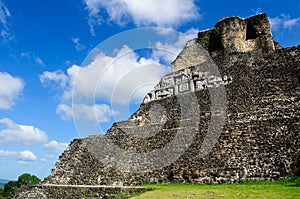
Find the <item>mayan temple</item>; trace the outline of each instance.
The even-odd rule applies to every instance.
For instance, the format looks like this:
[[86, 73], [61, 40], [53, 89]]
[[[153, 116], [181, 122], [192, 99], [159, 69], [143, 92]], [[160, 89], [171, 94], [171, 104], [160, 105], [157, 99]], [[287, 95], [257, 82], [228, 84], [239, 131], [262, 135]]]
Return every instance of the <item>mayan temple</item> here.
[[[133, 186], [126, 191], [135, 192], [134, 187], [146, 183], [230, 183], [237, 182], [243, 179], [276, 179], [300, 173], [300, 46], [283, 48], [273, 39], [268, 18], [264, 13], [244, 19], [236, 16], [221, 19], [212, 29], [199, 32], [195, 39], [188, 41], [185, 47], [171, 64], [172, 72], [161, 79], [152, 91], [149, 91], [139, 109], [127, 121], [117, 122], [103, 135], [95, 135], [72, 141], [56, 163], [50, 175], [39, 185], [22, 188], [15, 198], [74, 198], [78, 197], [103, 198], [105, 194], [122, 191], [122, 187]], [[106, 154], [99, 151], [107, 151], [108, 142], [115, 147]], [[115, 186], [115, 189], [107, 189], [101, 185]]]

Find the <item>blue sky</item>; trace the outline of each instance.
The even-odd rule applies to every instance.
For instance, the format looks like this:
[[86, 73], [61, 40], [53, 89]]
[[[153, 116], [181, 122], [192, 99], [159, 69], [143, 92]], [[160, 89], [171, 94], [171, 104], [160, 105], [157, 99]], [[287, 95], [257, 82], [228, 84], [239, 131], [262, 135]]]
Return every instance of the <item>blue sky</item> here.
[[[138, 106], [146, 92], [158, 81], [160, 77], [170, 71], [169, 64], [183, 47], [186, 41], [197, 36], [197, 31], [212, 28], [217, 21], [224, 17], [237, 15], [244, 18], [258, 13], [266, 12], [270, 20], [274, 39], [285, 47], [300, 45], [300, 0], [274, 1], [270, 0], [232, 1], [218, 0], [214, 1], [200, 0], [113, 0], [43, 0], [0, 0], [0, 178], [15, 179], [25, 171], [43, 178], [50, 174], [50, 171], [58, 157], [72, 139], [91, 134], [104, 132], [115, 121], [126, 119]], [[162, 29], [154, 36], [144, 27], [168, 28]], [[90, 125], [89, 121], [98, 128], [81, 128], [82, 125]], [[104, 65], [109, 65], [108, 69], [104, 70]]]

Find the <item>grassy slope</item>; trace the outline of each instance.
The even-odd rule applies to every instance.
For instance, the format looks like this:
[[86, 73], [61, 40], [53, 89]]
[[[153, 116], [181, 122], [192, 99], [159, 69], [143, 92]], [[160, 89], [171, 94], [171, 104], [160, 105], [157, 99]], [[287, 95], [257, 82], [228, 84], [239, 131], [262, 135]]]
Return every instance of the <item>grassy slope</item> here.
[[148, 187], [152, 187], [155, 189], [153, 190], [131, 198], [140, 199], [178, 199], [185, 198], [194, 199], [205, 199], [215, 199], [219, 198], [224, 199], [245, 198], [250, 199], [267, 199], [271, 198], [290, 199], [300, 199], [300, 178], [293, 178], [295, 179], [282, 180], [273, 182], [265, 181], [251, 182], [247, 182], [236, 184], [230, 184], [208, 185], [184, 184], [183, 185], [177, 184], [170, 184], [148, 185], [143, 185]]

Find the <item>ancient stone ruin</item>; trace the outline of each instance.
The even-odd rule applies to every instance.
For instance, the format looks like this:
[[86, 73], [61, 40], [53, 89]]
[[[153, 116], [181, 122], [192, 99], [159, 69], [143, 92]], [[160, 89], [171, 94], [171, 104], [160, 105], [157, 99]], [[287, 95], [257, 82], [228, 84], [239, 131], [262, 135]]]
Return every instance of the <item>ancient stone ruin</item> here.
[[[149, 92], [139, 110], [126, 121], [116, 123], [108, 130], [107, 134], [90, 136], [86, 138], [73, 140], [57, 162], [51, 173], [39, 187], [27, 188], [17, 194], [16, 198], [23, 198], [30, 194], [43, 195], [47, 198], [55, 198], [63, 189], [59, 188], [55, 189], [55, 185], [103, 185], [124, 186], [139, 185], [145, 183], [182, 183], [186, 182], [199, 183], [231, 183], [246, 179], [276, 179], [299, 173], [300, 161], [300, 81], [300, 46], [286, 48], [282, 48], [273, 40], [268, 19], [264, 13], [245, 19], [234, 17], [225, 18], [218, 22], [212, 30], [199, 32], [198, 38], [190, 41], [172, 64], [172, 73], [162, 78], [153, 91]], [[102, 146], [108, 141], [117, 147], [111, 152], [111, 156], [106, 156], [97, 152], [108, 149]], [[172, 153], [162, 153], [161, 159], [151, 155], [156, 152], [163, 151], [170, 146], [169, 143], [174, 143], [170, 149]], [[179, 156], [165, 165], [159, 165], [160, 161], [165, 161], [172, 155]], [[218, 73], [211, 68], [212, 60], [218, 68]], [[46, 184], [52, 184], [51, 190]], [[208, 59], [207, 55], [211, 56], [213, 60]], [[226, 107], [221, 104], [226, 101]], [[69, 193], [64, 193], [67, 199]], [[208, 51], [199, 50], [204, 48]], [[224, 93], [226, 98], [222, 99]]]
[[209, 75], [207, 71], [200, 71], [200, 67], [190, 67], [175, 72], [165, 76], [162, 79], [155, 87], [152, 91], [148, 93], [144, 99], [144, 103], [147, 103], [151, 101], [156, 100], [163, 99], [172, 96], [188, 92], [193, 92], [198, 91], [204, 89], [218, 87], [221, 85], [225, 85], [232, 82], [232, 78], [229, 74], [222, 77], [218, 77], [213, 75]]
[[237, 16], [225, 18], [221, 20], [217, 23], [213, 29], [209, 30], [202, 31], [198, 33], [198, 39], [196, 40], [189, 41], [185, 49], [181, 52], [177, 58], [172, 64], [172, 72], [177, 71], [181, 69], [197, 65], [204, 61], [202, 56], [195, 54], [193, 47], [195, 47], [195, 42], [202, 45], [212, 55], [217, 52], [222, 52], [222, 56], [227, 56], [231, 53], [244, 52], [252, 52], [254, 51], [263, 53], [270, 53], [275, 51], [275, 47], [280, 48], [279, 44], [273, 41], [272, 32], [271, 34], [270, 25], [266, 14], [262, 14], [243, 19]]

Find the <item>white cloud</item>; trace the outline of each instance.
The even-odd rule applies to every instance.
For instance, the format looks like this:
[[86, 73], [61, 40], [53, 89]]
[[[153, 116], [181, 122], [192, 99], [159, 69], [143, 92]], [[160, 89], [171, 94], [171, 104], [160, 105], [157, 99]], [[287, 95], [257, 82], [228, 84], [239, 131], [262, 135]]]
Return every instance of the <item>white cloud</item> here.
[[46, 142], [48, 138], [47, 137], [46, 133], [35, 127], [34, 126], [22, 125], [14, 123], [13, 121], [7, 118], [3, 118], [5, 119], [0, 119], [0, 142], [9, 142], [7, 143], [14, 142], [19, 143], [27, 145], [30, 145], [41, 142]]
[[[159, 80], [162, 76], [169, 72], [169, 68], [164, 66], [159, 63], [159, 60], [155, 60], [151, 58], [148, 59], [144, 58], [139, 59], [138, 55], [132, 51], [133, 50], [126, 46], [116, 52], [116, 56], [108, 56], [103, 54], [99, 54], [90, 65], [82, 68], [79, 72], [75, 69], [77, 75], [76, 84], [74, 88], [74, 93], [75, 97], [81, 96], [92, 99], [95, 97], [96, 99], [103, 98], [114, 103], [124, 104], [128, 103], [133, 91], [141, 86], [146, 82], [151, 82], [153, 87]], [[135, 95], [132, 101], [141, 101], [147, 92], [149, 91], [149, 87], [140, 88], [139, 95]]]
[[31, 53], [29, 52], [21, 52], [21, 57], [24, 57], [29, 58]]
[[59, 104], [56, 108], [56, 112], [60, 117], [63, 120], [69, 120], [73, 119], [73, 111], [72, 107], [66, 104]]
[[40, 158], [40, 161], [44, 163], [48, 162], [48, 159], [44, 158]]
[[30, 52], [21, 52], [21, 58], [26, 58], [32, 60], [35, 64], [40, 66], [45, 67], [45, 64], [43, 60], [34, 53]]
[[[74, 65], [67, 69], [67, 73], [66, 74], [62, 71], [60, 70], [52, 72], [48, 71], [42, 72], [44, 73], [39, 76], [41, 82], [44, 87], [49, 87], [54, 88], [56, 87], [60, 89], [64, 92], [62, 99], [64, 101], [70, 101], [72, 98], [72, 93], [77, 77], [78, 72], [81, 70], [81, 66]], [[58, 107], [58, 110], [66, 108], [66, 107], [61, 106], [63, 107]], [[90, 81], [90, 79], [86, 79], [86, 81]]]
[[12, 17], [11, 16], [11, 15], [8, 9], [2, 0], [0, 0], [0, 24], [2, 25], [1, 34], [2, 37], [4, 41], [10, 40], [12, 39], [10, 35], [9, 25], [8, 22], [8, 18]]
[[60, 70], [52, 72], [46, 71], [41, 75], [39, 76], [40, 80], [44, 87], [49, 86], [53, 84], [53, 82], [57, 84], [60, 88], [65, 88], [67, 84], [68, 78], [64, 73], [64, 72]]
[[61, 72], [44, 72], [40, 77], [41, 82], [45, 85], [51, 85], [56, 84], [63, 90], [62, 103], [57, 106], [56, 112], [64, 121], [73, 118], [73, 111], [76, 113], [75, 118], [91, 120], [97, 119], [100, 122], [108, 122], [112, 117], [119, 113], [106, 104], [102, 103], [93, 105], [89, 105], [84, 103], [78, 103], [73, 101], [73, 107], [70, 106], [72, 97], [78, 98], [102, 100], [113, 103], [122, 104], [126, 104], [131, 101], [140, 103], [148, 91], [152, 89], [155, 84], [159, 81], [161, 77], [169, 72], [169, 68], [159, 63], [159, 60], [140, 58], [133, 50], [126, 46], [121, 49], [115, 51], [115, 56], [108, 56], [102, 53], [99, 54], [89, 65], [82, 67], [74, 65], [68, 69], [66, 75]]
[[18, 160], [23, 161], [32, 161], [36, 160], [36, 156], [30, 151], [27, 150], [25, 151], [20, 152], [18, 157], [17, 158]]
[[19, 161], [20, 163], [24, 162], [23, 163], [27, 161], [35, 161], [37, 159], [35, 155], [30, 151], [27, 150], [19, 152], [12, 151], [8, 151], [0, 150], [0, 157], [12, 157]]
[[[61, 99], [61, 103], [56, 107], [56, 112], [62, 120], [79, 119], [92, 120], [96, 119], [102, 123], [110, 121], [111, 118], [126, 113], [125, 109], [120, 110], [124, 105], [134, 103], [139, 104], [148, 92], [158, 83], [162, 76], [170, 72], [170, 68], [163, 63], [169, 64], [173, 61], [189, 40], [197, 37], [198, 29], [192, 29], [179, 36], [175, 42], [169, 43], [161, 43], [151, 44], [153, 48], [152, 54], [147, 58], [141, 57], [128, 46], [124, 46], [120, 49], [114, 49], [114, 55], [110, 56], [100, 52], [98, 55], [96, 55], [91, 63], [85, 66], [80, 66], [74, 65], [68, 68], [66, 72], [58, 71], [51, 72], [47, 71], [40, 76], [41, 83], [45, 86], [57, 85], [63, 92]], [[168, 36], [173, 31], [163, 31], [158, 33]], [[95, 105], [91, 104], [95, 101]]]
[[45, 65], [41, 58], [37, 57], [35, 60], [36, 64], [41, 66], [45, 66]]
[[53, 154], [49, 154], [45, 156], [47, 157], [46, 158], [50, 159], [54, 159], [54, 155]]
[[80, 42], [80, 38], [72, 38], [72, 42], [75, 44], [75, 48], [77, 51], [81, 51], [85, 49], [85, 45], [84, 47]]
[[261, 8], [256, 8], [258, 9], [252, 9], [252, 11], [255, 15], [262, 14], [263, 13]]
[[28, 162], [19, 160], [19, 161], [16, 162], [20, 165], [28, 165]]
[[[173, 43], [165, 43], [157, 42], [155, 46], [157, 48], [156, 49], [153, 54], [154, 59], [162, 60], [166, 62], [166, 63], [170, 63], [175, 60], [176, 56], [180, 53], [185, 46], [187, 42], [187, 41], [192, 39], [197, 38], [197, 35], [199, 31], [200, 30], [192, 28], [187, 31], [179, 36], [177, 41]], [[168, 34], [168, 32], [164, 31], [165, 32], [160, 32], [160, 34]]]
[[[164, 75], [169, 72], [169, 68], [160, 64], [159, 60], [140, 58], [129, 47], [125, 46], [120, 50], [116, 51], [116, 56], [110, 56], [100, 53], [91, 64], [84, 67], [74, 65], [67, 70], [68, 83], [65, 83], [66, 87], [63, 99], [71, 99], [72, 95], [72, 91], [75, 97], [82, 97], [90, 99], [96, 98], [97, 99], [101, 98], [118, 103], [128, 103], [128, 98], [132, 93], [133, 89], [140, 87], [145, 82], [152, 82], [153, 87], [160, 79]], [[56, 72], [54, 73], [48, 72], [44, 72], [41, 79], [42, 82], [53, 81], [57, 83], [61, 82], [61, 78], [57, 78]], [[140, 90], [139, 95], [135, 95], [134, 101], [141, 101], [142, 99], [149, 90], [149, 86]], [[60, 106], [57, 110], [67, 110], [66, 106]], [[64, 81], [66, 76], [59, 74], [64, 77]]]
[[98, 119], [96, 120], [102, 123], [107, 122], [111, 119], [110, 118], [114, 115], [114, 112], [108, 105], [104, 104], [96, 104], [92, 106], [87, 105], [83, 104], [77, 104], [72, 106], [74, 107], [72, 108], [76, 109], [75, 112], [75, 117], [79, 118], [83, 118], [89, 120], [94, 120], [94, 118]]
[[7, 18], [12, 16], [10, 14], [10, 13], [8, 9], [5, 5], [3, 1], [0, 0], [0, 22], [4, 25], [2, 26], [6, 26], [7, 24]]
[[90, 27], [90, 31], [93, 36], [95, 36], [94, 26], [101, 24], [102, 20], [99, 14], [101, 5], [101, 2], [97, 0], [84, 0], [85, 4], [86, 4], [86, 8], [89, 12], [89, 14], [88, 23]]
[[9, 74], [4, 72], [0, 72], [0, 109], [10, 109], [14, 104], [15, 99], [18, 97], [21, 91], [24, 87], [24, 84], [21, 78], [14, 77]]
[[282, 14], [281, 15], [274, 18], [269, 18], [270, 23], [272, 31], [279, 31], [290, 30], [297, 25], [299, 25], [300, 23], [300, 17], [296, 18], [291, 18], [290, 15]]
[[111, 109], [109, 105], [103, 104], [96, 104], [91, 106], [83, 104], [73, 104], [73, 107], [70, 106], [66, 104], [59, 104], [57, 107], [56, 112], [60, 117], [61, 119], [66, 120], [70, 120], [74, 117], [78, 119], [89, 120], [93, 121], [96, 119], [98, 122], [103, 123], [107, 122], [115, 115], [119, 114], [118, 112]]
[[51, 142], [44, 144], [44, 147], [47, 151], [57, 153], [61, 153], [67, 148], [68, 144], [69, 143], [61, 143], [54, 140], [51, 141]]
[[107, 0], [84, 0], [86, 7], [89, 12], [89, 24], [91, 28], [91, 33], [94, 34], [93, 26], [99, 24], [103, 21], [100, 16], [101, 10], [105, 10], [109, 17], [109, 20], [114, 22], [120, 25], [123, 25], [131, 21], [132, 21], [138, 26], [143, 26], [154, 25], [162, 27], [172, 27], [180, 25], [186, 22], [200, 17], [197, 6], [195, 5], [194, 0], [151, 0], [113, 0], [115, 1]]

